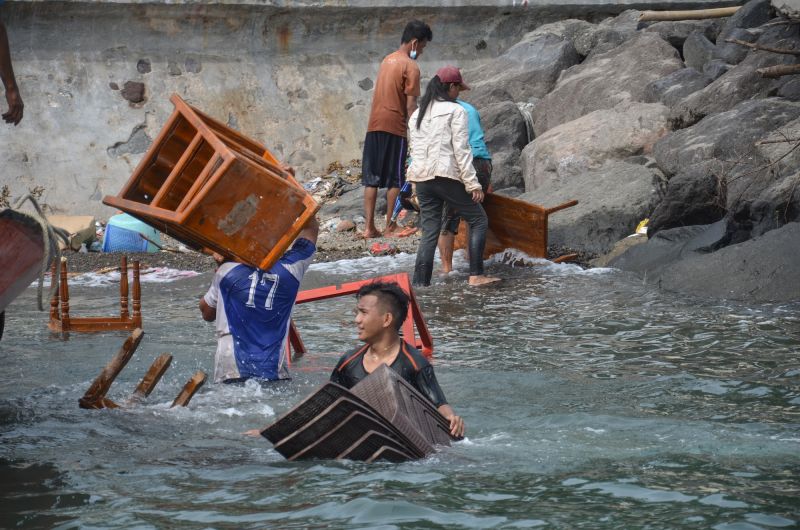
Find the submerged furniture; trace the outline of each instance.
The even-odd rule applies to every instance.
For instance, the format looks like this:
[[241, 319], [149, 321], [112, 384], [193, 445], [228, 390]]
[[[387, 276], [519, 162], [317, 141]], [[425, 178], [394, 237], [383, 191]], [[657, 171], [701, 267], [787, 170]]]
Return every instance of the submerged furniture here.
[[289, 460], [320, 459], [345, 459], [365, 461], [385, 460], [397, 462], [421, 458], [434, 452], [437, 445], [450, 445], [449, 423], [428, 400], [387, 365], [382, 365], [350, 390], [329, 382], [262, 431], [262, 435], [274, 444], [274, 449]]
[[[401, 273], [347, 283], [302, 291], [298, 294], [295, 304], [300, 304], [354, 294], [364, 285], [378, 281], [387, 282], [396, 282], [406, 293], [410, 299], [407, 317], [401, 329], [401, 334], [406, 341], [412, 344], [422, 352], [426, 357], [431, 358], [433, 351], [433, 342], [428, 328], [418, 304], [407, 273]], [[294, 355], [288, 355], [289, 359], [296, 359], [305, 354], [306, 350], [294, 322], [290, 320], [290, 326], [287, 347], [290, 353], [294, 350]]]
[[[126, 339], [118, 352], [108, 363], [79, 400], [79, 408], [90, 409], [119, 408], [122, 406], [105, 396], [116, 378], [129, 362], [142, 340], [144, 333], [140, 328], [136, 328]], [[126, 404], [127, 405], [135, 404], [150, 395], [153, 390], [171, 364], [172, 356], [168, 354], [162, 354], [152, 364]], [[192, 398], [204, 383], [206, 379], [206, 373], [199, 371], [192, 376], [172, 403], [171, 407], [180, 406], [187, 406]]]
[[[119, 330], [131, 330], [142, 327], [139, 261], [133, 261], [132, 302], [132, 314], [129, 310], [127, 258], [122, 255], [120, 266], [120, 315], [103, 317], [71, 317], [70, 310], [66, 258], [61, 258], [61, 264], [59, 288], [53, 295], [50, 305], [49, 329], [55, 332], [89, 332]], [[51, 283], [58, 282], [55, 262], [51, 270]]]
[[216, 252], [226, 258], [266, 270], [279, 259], [320, 207], [311, 196], [287, 173], [282, 170], [278, 161], [264, 146], [244, 136], [189, 105], [177, 95], [172, 95], [174, 111], [118, 196], [105, 196], [103, 203], [124, 211], [197, 250], [208, 249]]
[[[492, 193], [487, 193], [482, 204], [487, 214], [489, 226], [487, 232], [484, 258], [511, 248], [520, 250], [534, 258], [547, 258], [548, 242], [548, 218], [551, 214], [578, 204], [576, 199], [551, 208], [547, 208], [521, 200]], [[462, 219], [454, 245], [456, 249], [466, 248], [468, 227]]]

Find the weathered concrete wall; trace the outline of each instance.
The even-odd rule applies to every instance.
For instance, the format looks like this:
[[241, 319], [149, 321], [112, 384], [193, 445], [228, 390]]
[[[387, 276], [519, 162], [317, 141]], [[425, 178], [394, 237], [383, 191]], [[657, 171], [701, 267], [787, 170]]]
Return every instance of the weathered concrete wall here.
[[[9, 30], [15, 70], [25, 104], [25, 116], [18, 128], [0, 125], [0, 186], [8, 185], [15, 197], [38, 185], [45, 188], [43, 199], [55, 212], [107, 216], [113, 212], [99, 202], [104, 195], [117, 193], [172, 110], [168, 97], [172, 92], [267, 145], [280, 158], [300, 168], [305, 175], [321, 172], [331, 162], [359, 158], [378, 64], [383, 56], [397, 47], [403, 26], [412, 17], [429, 21], [435, 36], [419, 62], [425, 78], [447, 62], [470, 68], [490, 60], [538, 25], [570, 16], [596, 20], [628, 8], [700, 7], [729, 5], [733, 2], [593, 1], [563, 3], [542, 1], [512, 2], [463, 0], [438, 3], [410, 1], [392, 2], [259, 2], [246, 0], [235, 2], [148, 3], [140, 2], [6, 2], [0, 12]], [[132, 103], [131, 99], [129, 82], [144, 83], [143, 101]]]

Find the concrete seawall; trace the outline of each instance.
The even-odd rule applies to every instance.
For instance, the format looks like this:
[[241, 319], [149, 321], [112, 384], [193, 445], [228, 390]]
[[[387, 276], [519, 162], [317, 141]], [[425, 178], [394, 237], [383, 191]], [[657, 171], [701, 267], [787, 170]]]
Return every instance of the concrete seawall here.
[[[538, 25], [575, 16], [595, 21], [629, 8], [694, 8], [729, 5], [733, 2], [543, 2], [452, 1], [430, 6], [431, 2], [203, 2], [199, 3], [43, 2], [6, 2], [0, 12], [8, 28], [16, 74], [26, 106], [24, 119], [17, 128], [0, 125], [0, 186], [7, 185], [14, 197], [40, 185], [45, 191], [41, 199], [58, 213], [86, 213], [104, 217], [114, 213], [100, 202], [104, 195], [117, 193], [172, 110], [168, 96], [175, 92], [211, 115], [263, 142], [277, 155], [309, 175], [322, 172], [330, 162], [359, 158], [379, 59], [397, 47], [404, 23], [414, 17], [430, 22], [435, 38], [420, 60], [424, 79], [447, 62], [470, 68], [490, 60]], [[133, 83], [142, 83], [145, 91], [139, 95]]]

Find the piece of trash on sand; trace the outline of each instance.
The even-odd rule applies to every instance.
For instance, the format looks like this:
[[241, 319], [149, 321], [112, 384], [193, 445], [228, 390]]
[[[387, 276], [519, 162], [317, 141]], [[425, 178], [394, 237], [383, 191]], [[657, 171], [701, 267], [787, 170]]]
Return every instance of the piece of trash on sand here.
[[384, 256], [397, 254], [399, 251], [398, 247], [390, 243], [380, 242], [376, 242], [371, 245], [369, 252], [374, 256]]

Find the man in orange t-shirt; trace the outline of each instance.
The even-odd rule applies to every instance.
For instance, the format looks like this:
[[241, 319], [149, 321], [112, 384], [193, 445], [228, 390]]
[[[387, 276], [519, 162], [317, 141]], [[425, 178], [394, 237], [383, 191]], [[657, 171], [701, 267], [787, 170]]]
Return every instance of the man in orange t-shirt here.
[[[374, 223], [374, 213], [378, 188], [387, 188], [387, 226], [389, 226], [392, 207], [405, 180], [405, 163], [408, 148], [406, 133], [408, 119], [417, 107], [417, 98], [420, 94], [420, 71], [415, 61], [422, 53], [428, 42], [432, 41], [432, 31], [428, 25], [418, 20], [412, 20], [405, 27], [398, 50], [386, 56], [380, 66], [376, 82], [362, 159], [362, 183], [364, 187], [364, 207], [366, 220], [365, 239], [381, 236]], [[384, 235], [391, 235], [388, 229]]]

